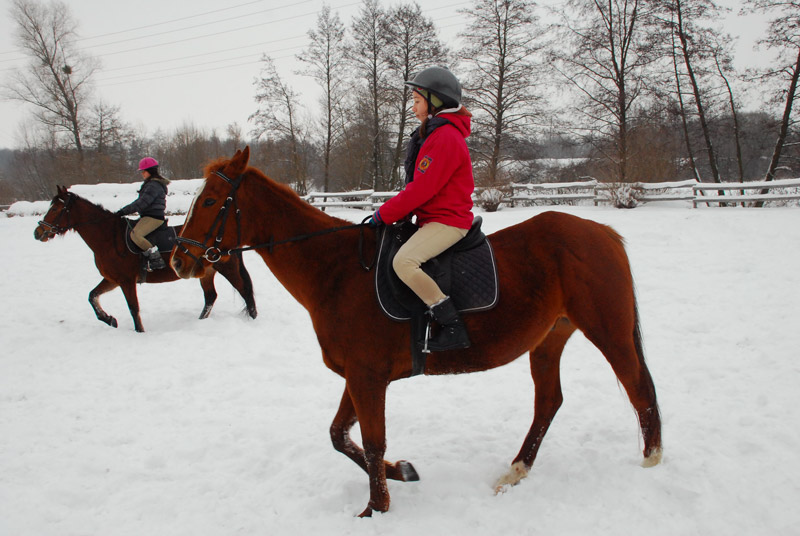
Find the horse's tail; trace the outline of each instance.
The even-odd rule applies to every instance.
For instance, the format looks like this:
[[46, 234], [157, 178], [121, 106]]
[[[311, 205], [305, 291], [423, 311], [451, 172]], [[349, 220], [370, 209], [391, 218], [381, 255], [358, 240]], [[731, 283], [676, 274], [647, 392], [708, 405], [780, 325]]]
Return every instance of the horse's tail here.
[[644, 378], [644, 384], [650, 387], [653, 404], [644, 415], [640, 414], [639, 418], [641, 429], [646, 441], [651, 447], [645, 449], [645, 466], [658, 464], [661, 458], [661, 415], [651, 375], [645, 361], [645, 356], [638, 304], [636, 298], [635, 288], [633, 288], [634, 323], [633, 332], [634, 345], [641, 373]]

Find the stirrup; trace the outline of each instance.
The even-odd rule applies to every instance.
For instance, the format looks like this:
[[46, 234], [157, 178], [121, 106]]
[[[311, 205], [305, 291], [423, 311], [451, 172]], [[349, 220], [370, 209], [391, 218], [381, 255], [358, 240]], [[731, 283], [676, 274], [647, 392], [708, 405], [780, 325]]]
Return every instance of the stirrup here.
[[425, 328], [423, 341], [423, 346], [421, 350], [422, 354], [428, 354], [432, 352], [429, 348], [429, 344], [431, 333], [432, 315], [426, 313], [427, 318]]

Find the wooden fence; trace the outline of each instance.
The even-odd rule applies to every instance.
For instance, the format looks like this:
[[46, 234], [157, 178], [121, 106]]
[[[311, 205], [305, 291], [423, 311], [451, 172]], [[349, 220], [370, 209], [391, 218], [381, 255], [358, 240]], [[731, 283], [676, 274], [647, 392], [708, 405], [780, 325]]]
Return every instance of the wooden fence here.
[[[474, 199], [477, 205], [489, 204], [519, 206], [590, 203], [596, 205], [636, 206], [641, 203], [674, 201], [691, 202], [695, 209], [698, 205], [715, 206], [751, 206], [757, 202], [786, 204], [791, 201], [800, 200], [800, 179], [786, 179], [764, 182], [728, 183], [700, 183], [694, 180], [654, 183], [639, 183], [611, 184], [590, 180], [565, 183], [511, 184], [499, 189], [476, 189]], [[397, 192], [375, 192], [371, 190], [348, 192], [313, 192], [304, 197], [307, 201], [317, 207], [359, 208], [369, 210], [375, 209], [388, 199], [394, 196]]]

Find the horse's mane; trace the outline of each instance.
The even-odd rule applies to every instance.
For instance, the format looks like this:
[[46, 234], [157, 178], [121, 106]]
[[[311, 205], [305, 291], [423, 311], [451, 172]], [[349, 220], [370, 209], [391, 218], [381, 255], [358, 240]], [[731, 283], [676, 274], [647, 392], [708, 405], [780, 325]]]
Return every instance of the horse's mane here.
[[[106, 208], [101, 205], [90, 200], [71, 191], [68, 193], [75, 197], [76, 201], [82, 202], [91, 206], [109, 216], [114, 215], [114, 212]], [[60, 195], [56, 195], [53, 200], [57, 199], [61, 199]]]
[[[248, 165], [244, 172], [253, 175], [260, 181], [269, 186], [270, 189], [283, 200], [296, 206], [311, 209], [322, 219], [331, 220], [340, 224], [346, 224], [351, 223], [328, 214], [308, 203], [292, 188], [287, 184], [279, 182], [269, 177], [259, 169]], [[210, 162], [204, 169], [204, 176], [208, 177], [216, 171], [220, 171], [230, 162], [230, 158], [225, 157], [221, 157]]]

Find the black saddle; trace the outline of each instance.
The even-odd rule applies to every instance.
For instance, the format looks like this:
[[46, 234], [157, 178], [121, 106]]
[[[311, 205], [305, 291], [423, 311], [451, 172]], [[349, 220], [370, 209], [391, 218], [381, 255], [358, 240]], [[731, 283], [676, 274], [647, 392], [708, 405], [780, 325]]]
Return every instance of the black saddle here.
[[[478, 216], [474, 221], [471, 229], [463, 239], [435, 258], [425, 263], [421, 267], [453, 301], [460, 312], [476, 312], [490, 309], [496, 305], [498, 297], [498, 279], [494, 256], [490, 243], [481, 229], [482, 219]], [[378, 259], [376, 263], [375, 281], [378, 300], [382, 310], [389, 318], [398, 321], [406, 321], [418, 314], [427, 311], [427, 306], [397, 276], [392, 266], [392, 262], [398, 250], [419, 228], [410, 221], [383, 227], [379, 242]]]
[[[157, 247], [160, 253], [165, 253], [170, 252], [176, 244], [176, 238], [178, 233], [182, 226], [169, 226], [165, 219], [164, 223], [146, 236], [147, 240]], [[143, 251], [131, 240], [130, 233], [138, 220], [132, 220], [128, 219], [125, 235], [125, 241], [128, 249], [133, 253], [141, 254]]]
[[[499, 297], [498, 278], [494, 254], [488, 239], [481, 229], [482, 219], [478, 216], [465, 237], [443, 253], [423, 264], [421, 268], [436, 281], [443, 293], [449, 296], [458, 310], [463, 313], [485, 311], [495, 307]], [[412, 321], [412, 376], [424, 372], [425, 354], [422, 350], [429, 327], [430, 318], [426, 314], [428, 308], [422, 300], [398, 278], [392, 266], [392, 262], [398, 250], [419, 228], [411, 222], [403, 222], [381, 228], [379, 239], [379, 247], [375, 273], [375, 283], [377, 299], [384, 314], [394, 321]]]

